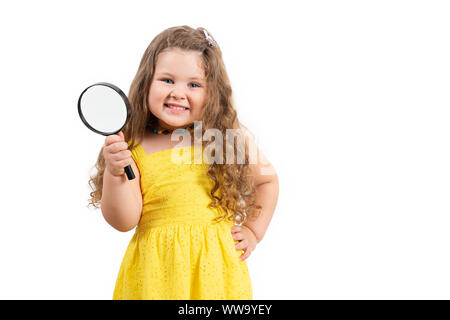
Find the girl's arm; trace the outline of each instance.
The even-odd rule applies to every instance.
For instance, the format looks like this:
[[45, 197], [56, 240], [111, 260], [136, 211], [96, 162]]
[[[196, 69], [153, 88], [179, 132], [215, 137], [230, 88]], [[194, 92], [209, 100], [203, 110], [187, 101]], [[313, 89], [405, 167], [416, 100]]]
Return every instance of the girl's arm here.
[[276, 205], [278, 197], [279, 189], [278, 179], [276, 175], [269, 181], [261, 184], [256, 187], [256, 203], [262, 206], [262, 208], [260, 216], [254, 220], [249, 220], [245, 221], [243, 225], [247, 227], [252, 230], [255, 235], [258, 244], [262, 239], [267, 229], [272, 217], [275, 210]]
[[265, 156], [260, 152], [252, 138], [247, 136], [247, 144], [250, 148], [249, 152], [252, 153], [257, 154], [257, 159], [254, 159], [257, 164], [252, 164], [252, 159], [250, 156], [250, 168], [255, 181], [256, 191], [256, 203], [262, 206], [261, 215], [255, 219], [249, 219], [245, 221], [243, 225], [249, 228], [254, 233], [258, 243], [261, 241], [267, 229], [275, 210], [276, 204], [278, 199], [279, 189], [278, 177], [274, 168]]
[[139, 171], [133, 159], [131, 165], [136, 178], [132, 180], [128, 180], [126, 175], [118, 176], [114, 176], [105, 168], [103, 179], [103, 186], [101, 202], [101, 210], [105, 219], [111, 226], [120, 231], [125, 232], [135, 228], [140, 219], [142, 210], [142, 198], [140, 186], [140, 176]]

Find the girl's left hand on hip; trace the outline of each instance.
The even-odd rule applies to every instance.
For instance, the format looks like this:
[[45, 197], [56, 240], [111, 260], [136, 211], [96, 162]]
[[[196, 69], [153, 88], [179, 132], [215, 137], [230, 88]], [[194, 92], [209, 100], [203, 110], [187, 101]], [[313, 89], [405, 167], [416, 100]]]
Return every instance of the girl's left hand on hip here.
[[251, 253], [255, 248], [257, 244], [257, 240], [255, 234], [247, 227], [243, 225], [240, 226], [234, 225], [231, 230], [232, 236], [235, 241], [240, 241], [235, 246], [236, 250], [244, 250], [244, 254], [240, 258], [241, 262], [248, 258]]

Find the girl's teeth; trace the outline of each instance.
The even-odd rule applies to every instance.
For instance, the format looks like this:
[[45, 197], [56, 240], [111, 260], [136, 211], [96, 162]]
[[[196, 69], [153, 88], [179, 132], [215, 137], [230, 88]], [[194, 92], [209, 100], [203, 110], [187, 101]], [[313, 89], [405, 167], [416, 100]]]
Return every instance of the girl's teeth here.
[[180, 110], [184, 110], [186, 109], [182, 107], [170, 106], [168, 105], [166, 106], [172, 109]]

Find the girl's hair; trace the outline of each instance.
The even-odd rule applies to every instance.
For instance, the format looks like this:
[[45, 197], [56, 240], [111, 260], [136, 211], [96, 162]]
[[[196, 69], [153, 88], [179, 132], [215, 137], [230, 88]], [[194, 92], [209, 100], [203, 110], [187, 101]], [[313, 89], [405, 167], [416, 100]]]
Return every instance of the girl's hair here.
[[[130, 150], [134, 149], [137, 145], [136, 141], [142, 141], [145, 132], [150, 128], [154, 127], [158, 120], [150, 111], [148, 105], [148, 93], [153, 77], [158, 57], [161, 52], [176, 48], [201, 52], [202, 61], [207, 83], [207, 93], [202, 122], [202, 136], [207, 129], [214, 128], [222, 131], [222, 136], [226, 138], [226, 129], [240, 129], [233, 132], [243, 133], [243, 126], [238, 119], [236, 110], [233, 104], [232, 89], [222, 58], [221, 49], [216, 45], [210, 46], [202, 27], [194, 29], [188, 26], [170, 27], [157, 35], [148, 46], [142, 57], [139, 67], [130, 87], [129, 98], [131, 110], [131, 117], [122, 130], [126, 141], [131, 141]], [[255, 218], [260, 214], [261, 206], [255, 203], [255, 186], [250, 172], [248, 146], [246, 142], [245, 160], [244, 164], [227, 164], [225, 160], [220, 163], [213, 162], [209, 167], [207, 173], [215, 184], [210, 192], [212, 201], [209, 206], [217, 209], [224, 214], [217, 218], [222, 219], [236, 220], [242, 222], [247, 218]], [[95, 167], [98, 171], [89, 179], [89, 184], [92, 190], [89, 204], [98, 209], [102, 194], [103, 177], [105, 166], [102, 146]], [[227, 139], [225, 144], [232, 144], [236, 155], [238, 146]], [[213, 141], [201, 141], [204, 148]]]

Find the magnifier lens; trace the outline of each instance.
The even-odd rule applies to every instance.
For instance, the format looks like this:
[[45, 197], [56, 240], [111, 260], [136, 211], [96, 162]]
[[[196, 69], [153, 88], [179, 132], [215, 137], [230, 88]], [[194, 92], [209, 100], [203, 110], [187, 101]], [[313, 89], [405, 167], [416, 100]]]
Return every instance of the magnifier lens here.
[[127, 119], [127, 108], [121, 96], [113, 89], [107, 86], [101, 85], [94, 85], [87, 89], [81, 97], [80, 106], [82, 114], [86, 121], [91, 127], [100, 132], [105, 134], [108, 133], [114, 133], [120, 130], [125, 124]]

